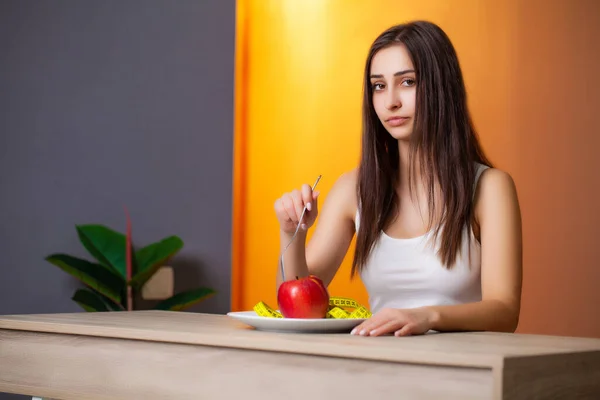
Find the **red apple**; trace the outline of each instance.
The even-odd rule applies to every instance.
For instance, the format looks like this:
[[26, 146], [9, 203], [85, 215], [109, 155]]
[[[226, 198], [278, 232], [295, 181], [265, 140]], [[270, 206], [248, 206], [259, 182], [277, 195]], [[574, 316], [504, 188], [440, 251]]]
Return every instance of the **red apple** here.
[[277, 300], [280, 312], [286, 318], [325, 318], [329, 304], [329, 295], [327, 290], [321, 279], [313, 275], [307, 277], [286, 281], [281, 284], [278, 290]]

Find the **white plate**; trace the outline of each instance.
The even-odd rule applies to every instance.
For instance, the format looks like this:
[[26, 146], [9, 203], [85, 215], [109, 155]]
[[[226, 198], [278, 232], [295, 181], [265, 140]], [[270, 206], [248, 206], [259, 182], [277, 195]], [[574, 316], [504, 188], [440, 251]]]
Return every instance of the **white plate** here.
[[244, 311], [242, 312], [229, 312], [227, 315], [259, 330], [282, 332], [309, 333], [336, 333], [349, 332], [366, 319], [334, 319], [330, 318], [326, 319], [303, 319], [263, 317], [258, 315], [253, 311]]

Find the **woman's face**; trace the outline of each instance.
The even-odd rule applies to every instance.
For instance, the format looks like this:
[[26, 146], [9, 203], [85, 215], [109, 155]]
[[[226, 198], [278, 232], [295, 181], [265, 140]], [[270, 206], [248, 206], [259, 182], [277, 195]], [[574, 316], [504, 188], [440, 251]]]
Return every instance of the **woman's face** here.
[[413, 131], [416, 97], [416, 76], [410, 56], [404, 45], [398, 44], [381, 49], [373, 58], [371, 66], [370, 77], [372, 88], [372, 96], [374, 108], [381, 122], [388, 132], [397, 140], [407, 140]]

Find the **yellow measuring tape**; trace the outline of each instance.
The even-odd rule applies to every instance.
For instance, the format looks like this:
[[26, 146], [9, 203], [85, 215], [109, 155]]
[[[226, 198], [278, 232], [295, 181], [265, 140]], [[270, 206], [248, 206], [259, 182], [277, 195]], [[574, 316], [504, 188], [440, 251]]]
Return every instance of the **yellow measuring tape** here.
[[[342, 319], [365, 319], [371, 317], [371, 312], [364, 306], [352, 299], [340, 297], [331, 297], [329, 303], [329, 308], [325, 318]], [[282, 314], [261, 301], [254, 306], [254, 311], [260, 316], [274, 318], [284, 318]]]

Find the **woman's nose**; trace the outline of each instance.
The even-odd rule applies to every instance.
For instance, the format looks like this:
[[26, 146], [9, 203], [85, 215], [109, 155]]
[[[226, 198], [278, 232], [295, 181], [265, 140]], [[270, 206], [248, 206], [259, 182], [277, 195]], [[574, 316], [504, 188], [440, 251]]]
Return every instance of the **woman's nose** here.
[[399, 94], [394, 90], [390, 90], [387, 95], [386, 104], [387, 102], [386, 107], [391, 110], [393, 110], [401, 107], [402, 104], [400, 98]]

